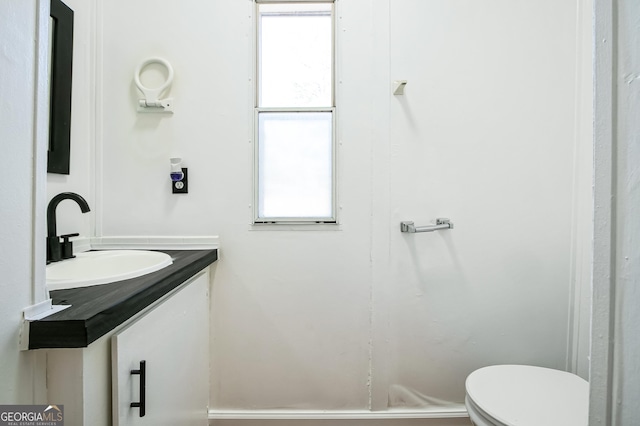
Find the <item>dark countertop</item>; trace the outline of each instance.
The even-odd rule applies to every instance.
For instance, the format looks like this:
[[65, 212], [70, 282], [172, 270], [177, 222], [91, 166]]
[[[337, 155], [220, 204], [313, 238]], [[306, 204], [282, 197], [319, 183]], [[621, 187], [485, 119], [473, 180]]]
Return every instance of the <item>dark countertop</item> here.
[[147, 307], [217, 260], [217, 249], [209, 250], [156, 250], [169, 254], [173, 259], [173, 264], [155, 272], [139, 277], [109, 284], [51, 291], [50, 294], [54, 305], [72, 305], [71, 307], [40, 320], [31, 322], [29, 326], [29, 349], [50, 348], [77, 348], [86, 347], [94, 341], [108, 333]]

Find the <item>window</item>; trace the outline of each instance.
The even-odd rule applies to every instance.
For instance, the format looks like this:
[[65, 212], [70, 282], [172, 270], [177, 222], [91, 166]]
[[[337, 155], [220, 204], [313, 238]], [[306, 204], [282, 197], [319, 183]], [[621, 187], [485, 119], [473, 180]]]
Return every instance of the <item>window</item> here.
[[254, 223], [336, 223], [335, 192], [335, 138], [333, 2], [296, 2], [257, 0], [257, 51], [256, 120], [254, 215]]

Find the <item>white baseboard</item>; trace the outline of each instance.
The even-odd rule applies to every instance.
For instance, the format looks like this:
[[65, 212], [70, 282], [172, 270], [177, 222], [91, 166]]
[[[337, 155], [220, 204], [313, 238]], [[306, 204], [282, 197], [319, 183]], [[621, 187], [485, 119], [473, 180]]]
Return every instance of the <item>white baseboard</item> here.
[[431, 410], [398, 410], [378, 411], [356, 410], [332, 410], [328, 411], [318, 410], [219, 410], [213, 409], [209, 410], [209, 419], [212, 420], [381, 420], [414, 419], [439, 419], [468, 418], [468, 414], [463, 403], [443, 409]]

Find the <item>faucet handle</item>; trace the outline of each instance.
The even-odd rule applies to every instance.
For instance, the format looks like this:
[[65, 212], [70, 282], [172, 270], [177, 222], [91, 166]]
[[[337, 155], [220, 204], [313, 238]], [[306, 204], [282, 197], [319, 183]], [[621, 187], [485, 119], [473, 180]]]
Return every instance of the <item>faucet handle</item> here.
[[74, 233], [70, 234], [63, 235], [60, 237], [64, 240], [61, 244], [62, 248], [61, 249], [61, 255], [62, 259], [67, 259], [76, 257], [73, 254], [73, 244], [69, 239], [70, 237], [74, 237], [79, 236], [79, 233]]
[[54, 262], [60, 261], [62, 259], [60, 238], [57, 236], [49, 236], [46, 238], [47, 244], [47, 264]]

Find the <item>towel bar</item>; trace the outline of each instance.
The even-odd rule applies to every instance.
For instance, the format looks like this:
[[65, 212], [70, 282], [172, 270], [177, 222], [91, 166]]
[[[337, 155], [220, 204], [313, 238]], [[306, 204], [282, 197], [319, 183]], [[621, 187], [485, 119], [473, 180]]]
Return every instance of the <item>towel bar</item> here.
[[420, 226], [415, 226], [414, 222], [410, 221], [404, 221], [400, 223], [401, 232], [411, 233], [430, 232], [446, 229], [453, 229], [454, 225], [449, 219], [445, 218], [436, 218], [436, 225]]

